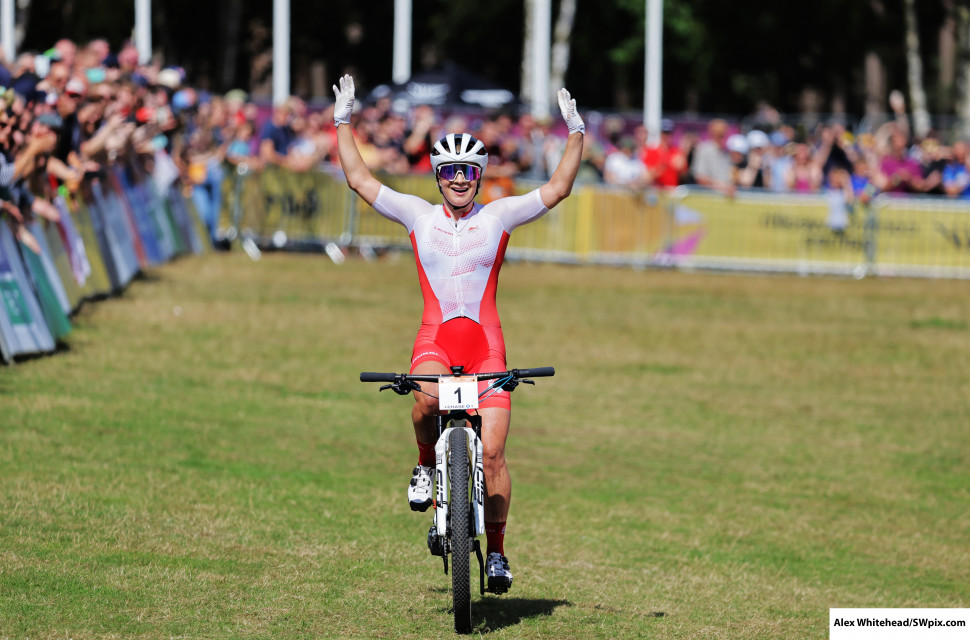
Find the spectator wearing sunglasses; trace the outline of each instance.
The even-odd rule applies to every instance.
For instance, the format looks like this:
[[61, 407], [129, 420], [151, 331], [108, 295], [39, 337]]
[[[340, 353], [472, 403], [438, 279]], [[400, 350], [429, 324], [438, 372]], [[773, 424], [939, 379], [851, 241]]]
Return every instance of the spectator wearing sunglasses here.
[[[334, 88], [336, 98], [334, 112], [339, 157], [348, 185], [381, 215], [404, 226], [408, 231], [419, 271], [424, 302], [422, 325], [414, 345], [410, 372], [425, 375], [448, 374], [451, 366], [461, 365], [467, 373], [505, 371], [506, 367], [504, 339], [495, 303], [498, 274], [510, 233], [519, 226], [538, 219], [570, 194], [582, 159], [585, 126], [568, 91], [559, 91], [559, 105], [569, 133], [562, 159], [547, 182], [528, 194], [501, 198], [484, 205], [475, 203], [489, 159], [484, 143], [467, 133], [450, 133], [435, 142], [429, 156], [443, 202], [437, 204], [390, 189], [373, 176], [361, 156], [350, 125], [355, 98], [354, 80], [346, 74]], [[512, 584], [512, 575], [504, 549], [505, 530], [511, 495], [511, 482], [504, 454], [511, 416], [510, 394], [504, 390], [481, 401], [486, 492], [485, 511], [487, 546], [486, 569], [490, 591], [505, 592]], [[412, 418], [419, 454], [407, 492], [410, 509], [424, 512], [431, 506], [431, 471], [434, 465], [435, 419], [438, 409], [435, 384], [427, 387], [430, 395], [415, 394]]]
[[83, 135], [81, 123], [78, 116], [80, 105], [86, 91], [84, 83], [77, 78], [73, 78], [66, 83], [64, 91], [58, 96], [55, 105], [57, 114], [61, 119], [57, 143], [52, 156], [48, 164], [48, 171], [62, 182], [74, 186], [83, 176], [83, 172], [80, 168], [81, 164], [79, 153]]

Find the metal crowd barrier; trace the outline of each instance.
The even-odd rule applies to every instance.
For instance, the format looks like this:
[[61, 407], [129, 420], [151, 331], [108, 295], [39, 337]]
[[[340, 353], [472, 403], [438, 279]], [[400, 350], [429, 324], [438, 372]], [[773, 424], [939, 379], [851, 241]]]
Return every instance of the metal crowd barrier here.
[[[732, 197], [695, 187], [679, 187], [672, 191], [635, 191], [596, 184], [575, 185], [573, 195], [539, 220], [514, 231], [506, 258], [548, 262], [818, 274], [970, 278], [970, 201], [928, 197], [894, 198], [883, 196], [868, 204], [854, 203], [843, 227], [829, 217], [833, 203], [829, 194], [807, 195], [744, 191]], [[227, 172], [219, 230], [226, 236], [244, 235], [263, 247], [300, 250], [308, 248], [411, 249], [404, 228], [379, 216], [348, 188], [340, 171], [291, 172], [275, 167], [253, 172], [243, 167]], [[427, 175], [379, 175], [388, 187], [436, 202], [441, 198], [433, 179]], [[516, 193], [526, 193], [540, 184], [521, 181], [514, 184]]]

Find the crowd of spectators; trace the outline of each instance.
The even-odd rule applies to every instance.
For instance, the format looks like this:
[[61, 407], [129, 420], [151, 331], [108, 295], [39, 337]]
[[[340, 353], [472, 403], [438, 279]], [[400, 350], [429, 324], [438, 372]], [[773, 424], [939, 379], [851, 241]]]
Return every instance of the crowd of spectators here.
[[157, 163], [168, 161], [169, 187], [179, 172], [190, 174], [186, 162], [197, 147], [190, 144], [185, 124], [178, 114], [196, 100], [194, 90], [182, 87], [185, 77], [180, 69], [162, 67], [156, 63], [140, 65], [136, 49], [128, 45], [113, 53], [105, 40], [97, 39], [80, 45], [68, 39], [61, 39], [45, 52], [23, 52], [14, 60], [0, 62], [0, 208], [19, 239], [29, 248], [39, 253], [39, 245], [26, 224], [36, 216], [57, 222], [61, 215], [54, 199], [75, 194], [93, 177], [103, 176], [109, 166], [122, 163], [132, 171], [159, 176], [166, 172], [154, 172]]
[[[716, 117], [700, 128], [663, 119], [654, 141], [644, 126], [617, 116], [598, 118], [599, 126], [588, 128], [578, 183], [602, 183], [635, 190], [696, 184], [734, 195], [738, 190], [759, 189], [788, 193], [819, 194], [852, 202], [869, 200], [877, 193], [934, 195], [970, 198], [970, 171], [966, 140], [945, 140], [934, 132], [921, 139], [914, 138], [898, 92], [891, 96], [892, 119], [870, 131], [854, 131], [841, 122], [821, 122], [812, 127], [786, 125], [776, 114], [746, 128]], [[445, 116], [426, 104], [402, 109], [386, 97], [364, 102], [352, 121], [363, 157], [372, 170], [400, 173], [430, 172], [428, 153], [434, 140], [449, 131], [468, 131], [483, 141], [489, 152], [489, 166], [483, 186], [485, 202], [508, 191], [515, 179], [545, 180], [558, 161], [565, 144], [565, 134], [552, 119], [536, 119], [526, 113], [517, 116], [507, 111], [476, 114], [451, 113]], [[297, 100], [276, 110], [271, 124], [258, 137], [274, 150], [260, 148], [259, 159], [290, 163], [295, 168], [337, 163], [333, 128], [326, 108], [317, 117], [306, 115], [306, 105]]]
[[[100, 175], [111, 164], [124, 163], [133, 170], [182, 178], [210, 231], [214, 232], [226, 162], [256, 170], [270, 163], [299, 171], [338, 165], [331, 106], [313, 106], [295, 96], [274, 107], [260, 107], [241, 89], [218, 95], [193, 88], [182, 70], [152, 62], [139, 65], [136, 48], [128, 44], [113, 52], [104, 39], [78, 44], [64, 38], [45, 52], [26, 52], [0, 65], [0, 211], [26, 246], [35, 246], [24, 222], [34, 215], [56, 220], [59, 212], [51, 203], [61, 191], [75, 192], [87, 177]], [[823, 123], [811, 128], [788, 126], [777, 118], [742, 128], [717, 117], [700, 129], [663, 119], [654, 140], [644, 126], [616, 116], [588, 118], [599, 125], [589, 127], [577, 183], [603, 183], [637, 191], [697, 183], [732, 195], [739, 189], [763, 189], [781, 192], [825, 194], [848, 205], [881, 192], [970, 197], [970, 171], [966, 140], [947, 141], [933, 134], [917, 141], [910, 131], [900, 97], [894, 94], [891, 104], [895, 118], [873, 131], [855, 132], [838, 123]], [[352, 122], [362, 156], [372, 170], [394, 173], [431, 173], [428, 154], [434, 141], [448, 131], [468, 131], [484, 142], [490, 154], [482, 198], [486, 202], [511, 192], [517, 179], [545, 180], [558, 163], [566, 138], [557, 121], [504, 111], [492, 113], [445, 113], [427, 105], [402, 106], [387, 96], [361, 100]]]

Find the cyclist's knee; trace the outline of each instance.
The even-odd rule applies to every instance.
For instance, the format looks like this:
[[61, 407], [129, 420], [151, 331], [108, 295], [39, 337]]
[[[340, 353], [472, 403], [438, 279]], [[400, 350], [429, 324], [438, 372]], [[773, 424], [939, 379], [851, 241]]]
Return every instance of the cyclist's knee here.
[[414, 409], [419, 415], [425, 418], [435, 416], [438, 412], [438, 400], [423, 394], [416, 394]]
[[504, 447], [486, 447], [483, 452], [483, 464], [486, 469], [500, 468], [506, 465], [505, 458]]

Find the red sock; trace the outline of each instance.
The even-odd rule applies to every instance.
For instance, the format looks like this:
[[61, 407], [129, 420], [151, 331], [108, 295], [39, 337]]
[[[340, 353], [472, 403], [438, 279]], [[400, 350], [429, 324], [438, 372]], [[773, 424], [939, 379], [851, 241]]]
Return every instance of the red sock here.
[[504, 556], [504, 540], [506, 528], [506, 522], [485, 522], [485, 530], [487, 542], [487, 555], [491, 553], [496, 552]]
[[419, 452], [418, 464], [427, 467], [436, 467], [435, 444], [433, 443], [424, 443], [417, 441]]

